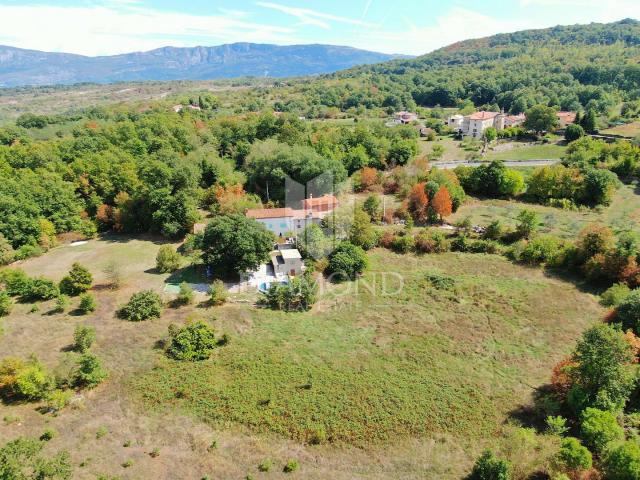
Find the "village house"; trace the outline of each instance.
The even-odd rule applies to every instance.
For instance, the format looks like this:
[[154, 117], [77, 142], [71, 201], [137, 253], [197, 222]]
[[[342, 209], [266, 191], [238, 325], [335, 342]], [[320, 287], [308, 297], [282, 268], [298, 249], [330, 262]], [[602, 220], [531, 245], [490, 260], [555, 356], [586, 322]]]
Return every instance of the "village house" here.
[[413, 122], [418, 120], [418, 116], [416, 113], [404, 111], [400, 111], [395, 113], [393, 119], [386, 123], [386, 126], [392, 127], [392, 126], [409, 124]]
[[302, 201], [302, 209], [294, 209], [289, 207], [266, 209], [248, 209], [245, 215], [249, 218], [253, 218], [264, 225], [269, 230], [277, 236], [281, 238], [301, 233], [307, 226], [313, 223], [320, 224], [322, 219], [336, 208], [338, 204], [337, 198], [332, 195], [325, 195], [315, 198], [311, 197]]
[[[473, 138], [482, 138], [486, 129], [492, 127], [498, 130], [511, 127], [516, 127], [524, 124], [526, 117], [524, 113], [513, 115], [507, 115], [501, 112], [480, 111], [466, 116], [456, 114], [449, 116], [445, 123], [456, 132], [464, 136], [469, 136]], [[557, 115], [559, 122], [559, 127], [562, 128], [575, 121], [576, 113], [572, 112], [560, 111]]]
[[560, 111], [556, 114], [558, 118], [558, 125], [561, 129], [565, 127], [569, 124], [574, 123], [576, 118], [576, 112], [566, 111]]
[[296, 276], [301, 274], [303, 270], [303, 263], [301, 255], [298, 249], [294, 248], [291, 244], [278, 245], [278, 248], [270, 253], [271, 264], [273, 268], [274, 276], [278, 278], [282, 276]]

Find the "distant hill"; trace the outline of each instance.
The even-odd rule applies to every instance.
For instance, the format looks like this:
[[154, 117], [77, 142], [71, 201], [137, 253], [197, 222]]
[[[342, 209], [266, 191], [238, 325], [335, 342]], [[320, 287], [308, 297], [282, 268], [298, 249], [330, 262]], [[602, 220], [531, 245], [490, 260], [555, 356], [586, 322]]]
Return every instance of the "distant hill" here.
[[[399, 59], [373, 65], [364, 65], [331, 74], [328, 88], [318, 90], [318, 96], [325, 99], [341, 99], [334, 106], [341, 108], [362, 105], [373, 107], [389, 107], [396, 110], [413, 109], [417, 106], [433, 106], [456, 107], [470, 100], [475, 106], [490, 109], [503, 109], [518, 114], [540, 102], [566, 110], [593, 108], [602, 114], [620, 101], [634, 101], [640, 99], [640, 22], [631, 18], [616, 22], [562, 26], [503, 34], [458, 42], [425, 55], [410, 59]], [[357, 77], [361, 91], [342, 87]], [[375, 92], [363, 97], [363, 92]]]
[[164, 80], [200, 80], [249, 76], [289, 77], [328, 73], [358, 65], [381, 62], [403, 56], [383, 54], [349, 47], [316, 44], [306, 45], [280, 46], [267, 44], [236, 43], [218, 46], [183, 48], [165, 47], [145, 52], [138, 52], [109, 56], [91, 57], [65, 53], [54, 53], [4, 46], [0, 46], [0, 86], [72, 84], [82, 82], [109, 83], [121, 81]]

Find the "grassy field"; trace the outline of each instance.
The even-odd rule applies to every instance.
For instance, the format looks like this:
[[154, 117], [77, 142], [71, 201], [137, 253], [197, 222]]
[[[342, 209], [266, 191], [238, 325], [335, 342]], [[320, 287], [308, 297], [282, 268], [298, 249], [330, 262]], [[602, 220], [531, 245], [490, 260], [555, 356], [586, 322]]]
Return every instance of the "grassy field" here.
[[[548, 379], [550, 364], [570, 350], [580, 331], [603, 314], [595, 298], [570, 284], [544, 275], [542, 271], [513, 265], [501, 257], [480, 255], [402, 256], [378, 249], [371, 254], [371, 269], [361, 282], [327, 286], [311, 313], [284, 314], [255, 308], [240, 294], [224, 307], [167, 309], [159, 320], [131, 324], [115, 317], [114, 312], [135, 291], [150, 287], [160, 292], [168, 276], [155, 273], [153, 266], [159, 242], [116, 237], [76, 246], [63, 246], [21, 265], [29, 273], [59, 279], [75, 260], [87, 265], [95, 275], [99, 310], [87, 317], [50, 312], [52, 301], [41, 304], [38, 312], [30, 313], [30, 305], [20, 303], [5, 320], [0, 346], [3, 355], [27, 356], [34, 353], [53, 371], [65, 370], [75, 354], [67, 351], [76, 325], [84, 323], [97, 328], [96, 352], [111, 375], [98, 389], [79, 393], [69, 407], [56, 416], [38, 414], [37, 404], [0, 405], [0, 437], [8, 439], [21, 435], [39, 436], [45, 428], [54, 428], [59, 434], [46, 448], [71, 450], [76, 479], [93, 479], [100, 474], [129, 478], [239, 478], [257, 474], [257, 464], [269, 457], [277, 466], [265, 478], [278, 478], [287, 458], [300, 460], [299, 478], [461, 478], [481, 449], [489, 443], [516, 462], [518, 471], [529, 472], [528, 460], [542, 464], [552, 441], [510, 425], [510, 412], [528, 403], [533, 389]], [[183, 323], [190, 318], [203, 318], [232, 339], [207, 362], [182, 364], [168, 360], [155, 345], [166, 336], [170, 323]], [[123, 272], [122, 290], [104, 290], [102, 266], [117, 259]], [[436, 271], [453, 278], [453, 290], [437, 290], [425, 277]], [[309, 441], [326, 435], [327, 443], [310, 446]], [[148, 454], [157, 447], [161, 456], [154, 458]]]
[[470, 198], [465, 203], [449, 220], [453, 223], [468, 216], [475, 225], [487, 225], [496, 219], [500, 219], [506, 226], [515, 227], [517, 214], [524, 208], [536, 211], [539, 215], [543, 224], [540, 228], [540, 232], [553, 234], [569, 239], [573, 238], [587, 225], [594, 222], [604, 223], [612, 227], [615, 231], [628, 230], [640, 231], [640, 196], [636, 191], [637, 185], [623, 185], [617, 192], [611, 205], [601, 209], [593, 209], [563, 210], [558, 208], [535, 204], [514, 201], [494, 199], [480, 199]]
[[640, 135], [640, 121], [636, 121], [630, 123], [613, 127], [608, 129], [602, 130], [601, 129], [601, 133], [610, 134], [621, 135], [629, 137], [634, 137]]
[[[566, 145], [558, 139], [556, 141], [548, 144], [534, 144], [530, 142], [508, 141], [494, 142], [482, 159], [487, 161], [494, 160], [509, 160], [514, 161], [523, 160], [546, 159], [560, 159], [566, 150]], [[445, 161], [468, 160], [473, 151], [465, 148], [463, 143], [450, 137], [437, 137], [436, 141], [428, 141], [422, 137], [419, 141], [420, 153], [429, 156], [434, 145], [441, 145], [444, 149], [444, 153], [440, 160]]]

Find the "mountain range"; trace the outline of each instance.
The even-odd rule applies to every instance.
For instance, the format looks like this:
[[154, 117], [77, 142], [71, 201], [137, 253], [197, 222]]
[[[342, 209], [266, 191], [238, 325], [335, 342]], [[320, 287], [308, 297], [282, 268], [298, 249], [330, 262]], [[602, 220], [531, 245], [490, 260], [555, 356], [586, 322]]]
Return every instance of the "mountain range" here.
[[234, 43], [210, 47], [201, 46], [188, 48], [165, 47], [143, 52], [136, 52], [116, 55], [92, 57], [74, 54], [21, 49], [9, 46], [0, 46], [0, 87], [31, 85], [71, 84], [84, 82], [107, 83], [122, 81], [165, 80], [199, 80], [251, 76], [289, 77], [329, 73], [358, 65], [376, 63], [407, 56], [385, 54], [348, 47], [318, 44], [284, 46], [249, 43]]

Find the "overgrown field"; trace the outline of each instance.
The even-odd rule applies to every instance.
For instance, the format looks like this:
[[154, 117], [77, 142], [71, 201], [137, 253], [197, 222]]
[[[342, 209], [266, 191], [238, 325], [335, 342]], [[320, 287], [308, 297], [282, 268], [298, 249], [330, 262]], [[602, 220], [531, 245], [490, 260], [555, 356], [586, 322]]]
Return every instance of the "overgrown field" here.
[[[500, 257], [451, 254], [439, 256], [400, 256], [384, 251], [373, 252], [370, 272], [357, 284], [331, 286], [321, 302], [310, 313], [286, 314], [258, 311], [251, 314], [253, 327], [204, 363], [181, 363], [162, 359], [152, 371], [132, 382], [148, 406], [161, 411], [178, 407], [215, 426], [235, 421], [259, 432], [274, 432], [301, 441], [332, 441], [364, 446], [403, 437], [451, 433], [461, 437], [487, 436], [498, 430], [510, 411], [527, 400], [532, 388], [547, 380], [549, 365], [568, 351], [579, 333], [602, 313], [595, 300], [569, 284], [544, 277], [540, 271], [515, 266]], [[237, 308], [225, 308], [219, 313], [228, 319], [247, 312]]]
[[616, 194], [611, 205], [605, 208], [568, 210], [536, 204], [496, 199], [468, 199], [462, 207], [453, 215], [448, 220], [453, 223], [469, 216], [473, 224], [482, 225], [487, 225], [495, 220], [500, 220], [506, 226], [515, 227], [517, 214], [524, 208], [535, 211], [539, 214], [542, 224], [539, 232], [554, 234], [571, 240], [587, 225], [594, 222], [602, 223], [609, 226], [616, 231], [629, 230], [640, 231], [640, 197], [636, 192], [638, 187], [635, 183], [620, 187]]

